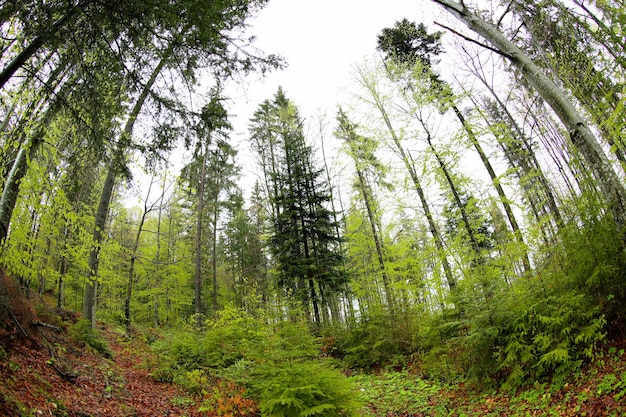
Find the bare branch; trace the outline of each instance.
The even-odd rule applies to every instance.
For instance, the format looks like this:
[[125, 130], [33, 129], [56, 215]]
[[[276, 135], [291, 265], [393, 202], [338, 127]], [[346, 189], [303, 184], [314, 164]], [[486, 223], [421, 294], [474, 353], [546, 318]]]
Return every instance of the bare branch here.
[[491, 51], [497, 54], [506, 58], [511, 58], [511, 56], [500, 50], [480, 42], [465, 35], [447, 26], [437, 22], [434, 22], [434, 24], [444, 29], [448, 30], [458, 36], [468, 41]]

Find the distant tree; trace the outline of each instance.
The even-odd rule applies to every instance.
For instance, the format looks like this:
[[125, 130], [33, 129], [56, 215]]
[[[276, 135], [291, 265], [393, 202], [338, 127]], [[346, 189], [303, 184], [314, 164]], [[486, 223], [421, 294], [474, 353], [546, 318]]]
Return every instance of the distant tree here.
[[227, 260], [233, 275], [232, 286], [236, 305], [252, 313], [267, 303], [268, 299], [266, 260], [262, 241], [263, 225], [258, 220], [254, 205], [248, 209], [244, 208], [244, 201], [240, 190], [233, 193], [227, 208], [229, 212], [229, 219], [225, 226], [223, 237]]
[[[288, 99], [280, 88], [272, 102], [262, 104], [276, 122], [263, 136], [275, 142], [274, 164], [264, 164], [268, 180], [269, 202], [273, 208], [269, 245], [280, 272], [279, 285], [282, 289], [292, 292], [300, 299], [307, 314], [317, 323], [321, 322], [320, 306], [324, 306], [324, 293], [340, 291], [345, 279], [341, 266], [342, 255], [339, 251], [340, 237], [336, 235], [336, 226], [333, 214], [329, 208], [330, 191], [322, 170], [316, 167], [312, 148], [306, 144], [301, 120], [293, 103]], [[258, 137], [267, 125], [256, 117], [251, 126], [251, 134]], [[311, 307], [314, 313], [310, 316]]]

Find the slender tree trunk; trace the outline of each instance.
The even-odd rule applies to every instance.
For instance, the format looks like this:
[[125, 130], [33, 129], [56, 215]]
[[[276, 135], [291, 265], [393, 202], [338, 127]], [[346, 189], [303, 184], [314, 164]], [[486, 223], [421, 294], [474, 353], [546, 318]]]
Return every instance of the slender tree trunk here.
[[474, 14], [461, 3], [450, 0], [432, 0], [442, 6], [497, 48], [509, 61], [519, 69], [524, 77], [550, 106], [557, 115], [568, 132], [572, 143], [587, 163], [597, 182], [618, 230], [623, 235], [619, 237], [624, 242], [626, 235], [626, 191], [619, 178], [613, 169], [607, 156], [603, 151], [598, 141], [583, 118], [564, 92], [525, 54], [496, 28]]
[[3, 243], [7, 236], [13, 211], [18, 198], [20, 182], [27, 172], [28, 164], [33, 158], [42, 144], [47, 128], [57, 111], [57, 107], [53, 106], [47, 110], [35, 131], [31, 135], [21, 148], [6, 179], [0, 201], [0, 242]]
[[84, 7], [87, 2], [81, 1], [70, 9], [64, 16], [51, 25], [50, 30], [46, 34], [37, 36], [31, 41], [29, 45], [16, 56], [0, 73], [0, 90], [2, 90], [4, 86], [19, 69], [46, 43], [46, 38], [55, 33], [77, 14], [79, 8]]
[[377, 228], [377, 222], [375, 218], [370, 194], [369, 190], [370, 188], [361, 170], [357, 168], [357, 176], [359, 181], [359, 185], [365, 206], [372, 233], [372, 236], [375, 246], [379, 268], [383, 282], [386, 302], [392, 312], [394, 307], [393, 296], [389, 282], [389, 278], [387, 273], [387, 269], [384, 261], [383, 246], [381, 241], [381, 237]]
[[116, 172], [115, 169], [110, 168], [107, 173], [103, 187], [95, 217], [95, 225], [92, 237], [92, 246], [89, 259], [89, 272], [85, 284], [85, 288], [83, 306], [83, 318], [89, 321], [95, 327], [96, 314], [95, 316], [96, 301], [97, 281], [99, 262], [99, 255], [103, 238], [103, 232], [106, 225], [106, 221], [115, 183]]
[[[219, 210], [218, 202], [216, 198], [212, 221], [213, 225], [212, 236], [212, 294], [213, 314], [217, 314], [218, 308], [218, 291], [217, 268], [217, 239], [218, 235], [217, 230]], [[218, 192], [219, 195], [219, 189]]]
[[391, 120], [385, 108], [375, 87], [371, 82], [367, 80], [364, 74], [360, 74], [363, 84], [370, 92], [374, 98], [375, 104], [382, 116], [395, 148], [403, 162], [410, 176], [416, 191], [418, 195], [429, 225], [429, 229], [433, 238], [446, 278], [450, 292], [456, 288], [456, 281], [446, 255], [443, 240], [433, 217], [423, 189], [411, 157], [405, 150], [391, 122]]
[[[456, 281], [446, 255], [445, 252], [444, 243], [433, 216], [417, 173], [413, 159], [410, 153], [401, 148], [400, 147], [402, 159], [407, 158], [405, 164], [413, 183], [414, 188], [418, 195], [420, 202], [428, 223], [430, 232], [436, 247], [439, 258], [442, 264], [448, 285], [449, 291], [454, 291], [456, 287]], [[401, 144], [397, 143], [398, 147]]]
[[167, 176], [167, 174], [163, 174], [163, 181], [161, 185], [161, 195], [159, 201], [158, 214], [157, 218], [156, 247], [154, 266], [155, 266], [154, 270], [153, 305], [153, 324], [156, 329], [159, 325], [159, 301], [158, 290], [161, 267], [160, 259], [161, 255], [161, 227], [163, 208], [164, 198], [166, 190], [165, 184]]
[[445, 177], [451, 192], [452, 192], [454, 202], [459, 210], [461, 215], [462, 220], [469, 237], [472, 249], [474, 250], [476, 256], [480, 258], [480, 246], [474, 233], [474, 230], [472, 226], [464, 204], [463, 203], [456, 185], [443, 159], [434, 147], [431, 136], [429, 131], [426, 132], [428, 145]]
[[131, 140], [134, 125], [154, 83], [173, 51], [173, 45], [170, 45], [153, 71], [136, 102], [129, 116], [116, 149], [112, 156], [96, 213], [92, 247], [89, 259], [89, 269], [85, 285], [83, 308], [83, 318], [91, 322], [95, 326], [96, 317], [95, 310], [97, 279], [100, 249], [103, 239], [103, 232], [106, 226], [106, 221], [117, 176], [125, 161], [126, 143]]
[[202, 242], [203, 224], [204, 202], [204, 193], [206, 177], [208, 146], [208, 140], [204, 149], [200, 175], [198, 182], [198, 197], [196, 219], [195, 254], [194, 302], [195, 304], [196, 324], [198, 328], [202, 327], [202, 316], [203, 311], [202, 304]]
[[154, 206], [148, 208], [148, 201], [151, 189], [154, 182], [154, 178], [150, 183], [144, 203], [144, 208], [138, 227], [135, 239], [130, 250], [129, 275], [126, 291], [124, 313], [126, 337], [131, 338], [131, 312], [130, 307], [132, 296], [135, 272], [135, 264], [138, 256], [137, 252], [139, 247], [140, 239], [147, 215], [151, 212]]
[[472, 129], [461, 112], [455, 104], [452, 104], [451, 107], [465, 130], [472, 144], [475, 148], [492, 181], [492, 183], [498, 194], [501, 203], [504, 209], [511, 228], [516, 239], [523, 247], [523, 253], [522, 258], [524, 271], [527, 272], [531, 270], [530, 261], [528, 254], [527, 247], [513, 211], [508, 199], [498, 178], [489, 160]]
[[[551, 187], [542, 170], [537, 160], [531, 145], [513, 116], [493, 88], [482, 75], [478, 77], [489, 91], [498, 105], [494, 109], [497, 113], [498, 118], [502, 120], [510, 129], [514, 137], [524, 146], [515, 146], [520, 152], [513, 152], [514, 160], [517, 161], [514, 166], [519, 164], [524, 171], [524, 176], [528, 179], [537, 184], [537, 188], [541, 188], [545, 197], [541, 199], [543, 204], [548, 206], [548, 210], [544, 209], [547, 213], [550, 213], [559, 229], [563, 226], [563, 222], [561, 214]], [[501, 117], [498, 108], [502, 111], [507, 118]], [[501, 142], [502, 146], [508, 149], [510, 147]], [[504, 154], [511, 154], [506, 149]]]

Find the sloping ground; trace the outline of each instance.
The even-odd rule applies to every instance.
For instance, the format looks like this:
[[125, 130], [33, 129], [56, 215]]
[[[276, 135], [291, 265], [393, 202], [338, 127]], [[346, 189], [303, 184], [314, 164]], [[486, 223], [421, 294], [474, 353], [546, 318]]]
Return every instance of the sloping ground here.
[[0, 363], [0, 416], [75, 416], [79, 417], [144, 416], [201, 416], [196, 407], [192, 407], [184, 392], [175, 385], [155, 382], [141, 366], [148, 356], [147, 346], [136, 343], [125, 344], [121, 342], [120, 336], [108, 330], [102, 332], [107, 340], [113, 356], [109, 360], [87, 346], [80, 346], [70, 340], [64, 329], [38, 325], [27, 328], [28, 339], [23, 334], [3, 336], [11, 339]]
[[[211, 381], [193, 396], [176, 385], [156, 382], [148, 373], [155, 367], [156, 361], [143, 337], [136, 337], [130, 342], [125, 341], [121, 334], [106, 326], [99, 329], [113, 355], [109, 358], [72, 339], [67, 330], [77, 317], [65, 311], [35, 313], [28, 303], [0, 311], [0, 416], [130, 417], [135, 416], [233, 416], [250, 417], [259, 415], [255, 402], [247, 398], [244, 391], [230, 384]], [[462, 385], [448, 386], [421, 379], [409, 372], [397, 372], [350, 377], [365, 403], [361, 416], [384, 417], [469, 416], [616, 416], [626, 416], [626, 356], [624, 343], [607, 345], [592, 364], [587, 364], [581, 372], [572, 376], [564, 386], [557, 387], [549, 383], [537, 383], [512, 395], [500, 392], [478, 392]]]
[[422, 417], [431, 416], [479, 417], [512, 417], [551, 416], [621, 417], [626, 415], [626, 344], [613, 342], [602, 349], [593, 362], [584, 366], [580, 371], [569, 376], [566, 383], [556, 384], [550, 381], [534, 383], [512, 394], [500, 390], [478, 391], [462, 383], [451, 386], [421, 379], [410, 373], [385, 373], [378, 375], [359, 375], [352, 378], [366, 400], [366, 416]]

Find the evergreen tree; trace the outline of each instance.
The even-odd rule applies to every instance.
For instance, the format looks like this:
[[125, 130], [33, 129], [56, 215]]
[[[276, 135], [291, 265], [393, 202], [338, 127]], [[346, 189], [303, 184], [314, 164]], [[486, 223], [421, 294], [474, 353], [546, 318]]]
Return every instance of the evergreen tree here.
[[[265, 137], [269, 137], [276, 142], [273, 167], [268, 164], [263, 165], [268, 178], [269, 202], [273, 209], [269, 242], [270, 250], [275, 258], [279, 273], [278, 284], [280, 288], [295, 295], [302, 303], [307, 315], [317, 323], [321, 321], [320, 308], [326, 308], [327, 299], [326, 294], [341, 291], [345, 278], [341, 268], [342, 256], [339, 250], [340, 237], [336, 235], [337, 225], [334, 215], [329, 208], [330, 192], [323, 170], [316, 166], [313, 150], [306, 142], [297, 109], [280, 88], [271, 104], [270, 114], [274, 119], [274, 131], [265, 132]], [[264, 125], [253, 121], [250, 132], [258, 137]], [[269, 110], [267, 102], [261, 105]]]

